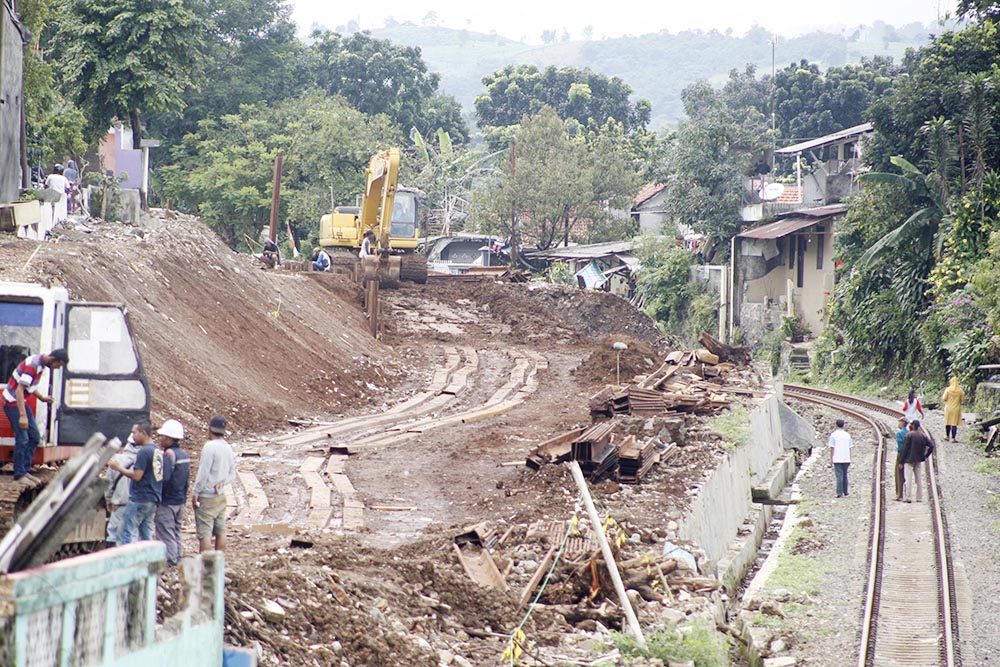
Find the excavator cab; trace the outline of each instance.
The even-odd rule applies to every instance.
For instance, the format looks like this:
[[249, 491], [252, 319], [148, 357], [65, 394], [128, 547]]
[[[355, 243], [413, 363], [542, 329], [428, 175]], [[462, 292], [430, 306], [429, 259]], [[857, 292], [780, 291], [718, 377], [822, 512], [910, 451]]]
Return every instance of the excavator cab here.
[[[78, 459], [86, 443], [101, 433], [101, 440], [117, 438], [124, 443], [134, 422], [149, 421], [150, 403], [149, 386], [124, 306], [119, 304], [72, 302], [64, 288], [48, 288], [33, 284], [0, 282], [0, 369], [5, 371], [3, 382], [7, 382], [13, 369], [25, 356], [66, 348], [70, 363], [58, 370], [46, 370], [38, 388], [54, 399], [51, 406], [39, 401], [32, 394], [25, 397], [34, 411], [41, 438], [32, 463], [59, 463], [73, 459], [69, 467], [84, 465]], [[93, 551], [105, 543], [106, 513], [102, 504], [93, 505], [96, 497], [74, 510], [73, 522], [59, 529], [63, 555]], [[48, 489], [27, 489], [13, 484], [9, 473], [0, 475], [0, 537], [38, 496]], [[6, 417], [0, 415], [0, 463], [13, 462], [14, 433]], [[56, 473], [38, 472], [41, 479], [49, 483]]]
[[[46, 371], [39, 389], [55, 399], [51, 407], [30, 395], [26, 397], [34, 412], [42, 439], [35, 455], [35, 464], [67, 460], [96, 432], [125, 441], [134, 422], [149, 420], [150, 400], [149, 386], [124, 307], [118, 304], [71, 302], [65, 288], [47, 288], [32, 284], [0, 282], [0, 358], [5, 374], [1, 381], [7, 381], [13, 368], [25, 356], [47, 352], [60, 347], [67, 349], [70, 360], [68, 365], [58, 371]], [[0, 420], [0, 462], [11, 461], [13, 456], [13, 432], [6, 418]]]

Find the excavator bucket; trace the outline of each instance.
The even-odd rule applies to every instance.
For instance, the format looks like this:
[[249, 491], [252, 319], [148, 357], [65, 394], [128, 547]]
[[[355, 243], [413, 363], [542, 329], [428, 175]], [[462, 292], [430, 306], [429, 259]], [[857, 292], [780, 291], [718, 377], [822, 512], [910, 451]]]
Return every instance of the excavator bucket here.
[[362, 282], [377, 279], [382, 287], [392, 288], [397, 287], [400, 279], [401, 257], [396, 255], [383, 256], [375, 255], [368, 255], [362, 259]]

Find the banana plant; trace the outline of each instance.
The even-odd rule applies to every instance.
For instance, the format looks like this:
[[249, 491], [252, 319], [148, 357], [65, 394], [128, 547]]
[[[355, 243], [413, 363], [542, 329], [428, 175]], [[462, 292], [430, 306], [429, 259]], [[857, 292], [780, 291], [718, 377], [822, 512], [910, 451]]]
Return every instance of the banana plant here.
[[947, 202], [943, 197], [933, 174], [925, 174], [904, 158], [897, 156], [891, 158], [892, 164], [900, 168], [903, 173], [869, 172], [858, 179], [863, 183], [876, 183], [896, 186], [901, 188], [921, 202], [922, 206], [898, 226], [883, 236], [867, 249], [858, 262], [860, 268], [870, 268], [888, 253], [897, 250], [913, 240], [920, 240], [922, 246], [933, 252], [935, 258], [939, 258], [941, 253], [941, 239], [935, 241], [938, 229], [942, 222], [950, 213]]

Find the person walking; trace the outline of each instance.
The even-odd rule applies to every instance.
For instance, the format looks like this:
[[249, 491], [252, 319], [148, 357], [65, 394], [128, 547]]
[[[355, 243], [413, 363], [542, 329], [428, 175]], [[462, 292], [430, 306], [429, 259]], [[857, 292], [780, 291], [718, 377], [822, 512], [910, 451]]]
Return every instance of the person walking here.
[[896, 457], [894, 467], [895, 489], [895, 501], [902, 501], [903, 497], [905, 480], [905, 467], [902, 456], [902, 451], [905, 437], [908, 432], [907, 423], [903, 417], [898, 420], [898, 429], [895, 435], [897, 444], [896, 451]]
[[945, 428], [946, 434], [944, 441], [958, 442], [957, 437], [957, 429], [961, 421], [961, 404], [964, 399], [965, 393], [959, 385], [957, 377], [952, 377], [949, 385], [944, 391], [942, 395], [942, 399], [945, 404]]
[[[125, 508], [128, 503], [131, 485], [129, 478], [116, 471], [109, 469], [108, 480], [110, 485], [105, 493], [105, 500], [110, 513], [107, 528], [106, 540], [109, 546], [115, 546], [118, 542], [118, 537]], [[133, 468], [137, 454], [140, 448], [151, 441], [150, 427], [148, 423], [137, 423], [132, 426], [131, 432], [123, 449], [112, 457], [122, 468], [129, 470]]]
[[915, 391], [911, 389], [906, 400], [904, 401], [902, 409], [903, 417], [909, 423], [917, 419], [925, 419], [924, 412]]
[[14, 481], [22, 486], [34, 488], [42, 484], [41, 480], [30, 473], [35, 451], [41, 439], [33, 408], [27, 401], [26, 394], [33, 394], [37, 400], [52, 405], [53, 399], [40, 391], [39, 386], [45, 369], [56, 370], [66, 365], [70, 359], [66, 350], [59, 348], [45, 354], [29, 356], [16, 366], [2, 392], [4, 412], [9, 422], [14, 435], [14, 451], [13, 455]]
[[[123, 513], [117, 539], [119, 545], [129, 544], [141, 540], [152, 540], [154, 516], [162, 497], [162, 484], [164, 469], [162, 450], [150, 440], [138, 450], [132, 469], [126, 469], [112, 458], [108, 467], [130, 479], [130, 489], [128, 502]], [[143, 424], [141, 429], [147, 433], [151, 432], [151, 427], [147, 424]]]
[[52, 225], [54, 226], [67, 219], [68, 205], [68, 195], [70, 187], [70, 182], [64, 175], [64, 167], [60, 164], [56, 164], [51, 174], [46, 178], [45, 183], [46, 188], [54, 191], [60, 195], [58, 200], [53, 203], [53, 214]]
[[933, 451], [933, 445], [928, 437], [921, 429], [920, 420], [913, 420], [909, 425], [909, 431], [905, 437], [901, 457], [908, 469], [907, 480], [905, 484], [905, 499], [907, 503], [912, 502], [913, 492], [913, 487], [916, 486], [916, 502], [922, 502], [922, 486], [920, 473], [923, 462], [928, 458]]
[[190, 471], [190, 456], [180, 445], [185, 436], [183, 425], [177, 420], [169, 419], [158, 429], [159, 445], [163, 449], [164, 471], [161, 502], [156, 510], [154, 519], [156, 539], [166, 544], [166, 565], [173, 567], [179, 563], [182, 551], [180, 532], [184, 509], [187, 499]]
[[840, 498], [849, 495], [848, 480], [848, 469], [851, 461], [850, 452], [853, 445], [852, 438], [844, 428], [846, 422], [842, 419], [837, 419], [836, 424], [837, 428], [830, 434], [828, 442], [831, 463], [834, 468], [836, 480], [836, 497]]
[[196, 529], [200, 552], [213, 550], [224, 551], [226, 543], [226, 505], [225, 486], [233, 482], [236, 476], [235, 457], [232, 448], [224, 438], [226, 431], [227, 423], [225, 418], [217, 415], [212, 417], [208, 425], [209, 438], [202, 450], [201, 457], [192, 492], [192, 505], [195, 515]]

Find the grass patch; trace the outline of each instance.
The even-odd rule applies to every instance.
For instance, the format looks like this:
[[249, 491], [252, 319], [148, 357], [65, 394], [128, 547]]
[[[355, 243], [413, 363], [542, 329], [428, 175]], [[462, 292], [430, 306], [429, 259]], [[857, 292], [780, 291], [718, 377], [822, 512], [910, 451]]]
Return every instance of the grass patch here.
[[996, 477], [1000, 477], [1000, 460], [992, 459], [980, 459], [974, 466], [974, 471], [978, 473]]
[[779, 589], [786, 589], [793, 595], [800, 594], [817, 595], [821, 593], [827, 568], [822, 562], [808, 553], [798, 554], [792, 553], [799, 540], [805, 539], [816, 540], [820, 538], [808, 530], [797, 527], [793, 531], [785, 548], [779, 556], [777, 566], [767, 581], [765, 586], [768, 591]]
[[723, 412], [713, 419], [709, 424], [711, 431], [720, 436], [730, 446], [739, 446], [748, 442], [750, 434], [750, 413], [744, 406], [736, 406]]
[[626, 656], [650, 658], [659, 658], [665, 662], [693, 661], [695, 667], [725, 667], [729, 666], [728, 647], [725, 637], [713, 629], [703, 619], [695, 619], [690, 626], [681, 631], [674, 626], [658, 629], [645, 636], [647, 646], [641, 647], [630, 637], [622, 633], [612, 633], [612, 642]]

